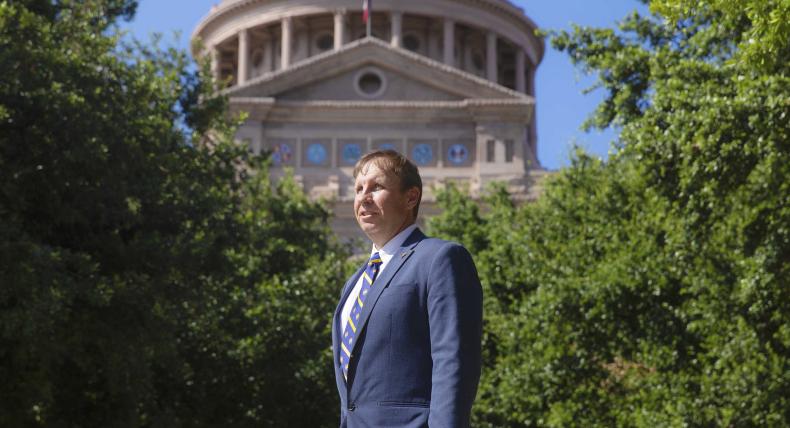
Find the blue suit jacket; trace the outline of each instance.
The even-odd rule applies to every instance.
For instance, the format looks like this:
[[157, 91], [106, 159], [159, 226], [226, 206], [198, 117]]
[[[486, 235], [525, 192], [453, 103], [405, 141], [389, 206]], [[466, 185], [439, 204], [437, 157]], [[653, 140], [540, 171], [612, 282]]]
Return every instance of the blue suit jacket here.
[[364, 427], [468, 427], [472, 403], [475, 397], [481, 369], [482, 293], [476, 269], [468, 251], [458, 244], [427, 237], [417, 228], [407, 239], [374, 283], [365, 301], [349, 366], [348, 381], [344, 379], [339, 363], [340, 329], [340, 312], [345, 301], [364, 269], [360, 268], [343, 287], [340, 303], [334, 315], [332, 333], [335, 374], [341, 403], [341, 427], [353, 428]]

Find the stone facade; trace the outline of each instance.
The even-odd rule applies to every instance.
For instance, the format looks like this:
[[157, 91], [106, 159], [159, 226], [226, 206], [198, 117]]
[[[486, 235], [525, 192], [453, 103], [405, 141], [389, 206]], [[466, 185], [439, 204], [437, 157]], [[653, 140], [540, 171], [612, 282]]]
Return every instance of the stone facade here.
[[467, 187], [474, 197], [492, 180], [506, 181], [517, 198], [529, 198], [531, 183], [541, 170], [537, 157], [537, 139], [534, 116], [534, 72], [544, 53], [544, 42], [533, 34], [536, 26], [520, 9], [503, 0], [375, 0], [371, 17], [371, 37], [367, 37], [359, 0], [224, 0], [203, 19], [193, 33], [196, 56], [210, 55], [216, 79], [226, 83], [223, 92], [229, 97], [231, 110], [248, 112], [248, 118], [236, 135], [254, 151], [271, 151], [273, 158], [273, 174], [278, 175], [290, 168], [309, 194], [335, 202], [335, 230], [346, 238], [357, 233], [351, 210], [353, 195], [352, 166], [363, 153], [380, 148], [393, 148], [409, 156], [419, 167], [424, 180], [423, 214], [433, 213], [434, 190], [452, 181]]

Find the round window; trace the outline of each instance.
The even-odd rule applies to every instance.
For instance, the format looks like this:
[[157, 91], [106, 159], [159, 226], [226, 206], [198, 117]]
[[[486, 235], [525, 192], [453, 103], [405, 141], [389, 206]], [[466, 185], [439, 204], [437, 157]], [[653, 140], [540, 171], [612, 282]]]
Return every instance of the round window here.
[[329, 34], [325, 34], [318, 37], [316, 41], [316, 46], [321, 52], [326, 51], [331, 49], [334, 45], [334, 39], [333, 35]]
[[465, 163], [469, 156], [469, 152], [467, 148], [462, 144], [453, 144], [448, 150], [447, 157], [449, 161], [453, 164], [457, 165], [461, 165]]
[[362, 156], [362, 149], [360, 145], [355, 143], [351, 143], [344, 146], [342, 152], [342, 156], [344, 163], [352, 165]]
[[307, 157], [308, 161], [312, 164], [318, 165], [322, 164], [326, 161], [328, 153], [326, 148], [321, 144], [315, 143], [308, 146], [307, 151]]
[[420, 46], [420, 41], [418, 37], [412, 34], [408, 34], [403, 37], [403, 46], [408, 50], [415, 52], [419, 50]]
[[414, 146], [412, 150], [412, 156], [418, 165], [429, 165], [433, 160], [433, 152], [432, 148], [430, 144], [421, 143]]
[[360, 95], [366, 98], [376, 98], [383, 94], [386, 88], [386, 83], [383, 75], [378, 69], [372, 68], [366, 68], [358, 73], [355, 80], [355, 89]]
[[280, 166], [286, 164], [290, 162], [293, 156], [293, 152], [291, 148], [288, 144], [283, 143], [275, 146], [272, 151], [271, 155], [273, 162], [276, 166]]
[[378, 75], [371, 73], [365, 73], [360, 77], [359, 82], [359, 86], [361, 91], [369, 95], [373, 95], [378, 92], [381, 88], [383, 84], [382, 80]]

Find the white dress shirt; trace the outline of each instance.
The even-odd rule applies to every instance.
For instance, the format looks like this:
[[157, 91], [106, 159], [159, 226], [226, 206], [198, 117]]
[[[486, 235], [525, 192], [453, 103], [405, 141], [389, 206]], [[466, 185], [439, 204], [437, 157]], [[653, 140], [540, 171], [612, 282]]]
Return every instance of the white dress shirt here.
[[[411, 233], [417, 228], [417, 224], [412, 224], [389, 240], [381, 249], [377, 249], [374, 243], [371, 253], [371, 257], [378, 250], [382, 263], [379, 267], [377, 278], [381, 277], [382, 273], [396, 253]], [[361, 275], [348, 297], [341, 312], [341, 332], [344, 332], [352, 309], [353, 309], [354, 303], [362, 288], [363, 282], [363, 276]], [[375, 278], [372, 287], [376, 287], [376, 280]]]

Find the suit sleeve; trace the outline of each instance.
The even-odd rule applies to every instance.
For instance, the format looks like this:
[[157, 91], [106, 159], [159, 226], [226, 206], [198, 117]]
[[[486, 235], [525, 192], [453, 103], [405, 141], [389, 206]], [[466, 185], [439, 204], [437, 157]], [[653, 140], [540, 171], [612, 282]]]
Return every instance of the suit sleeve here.
[[427, 302], [432, 362], [432, 379], [429, 427], [468, 427], [472, 406], [477, 390], [481, 369], [482, 301], [482, 289], [472, 257], [466, 249], [458, 244], [448, 243], [435, 253], [429, 272]]

